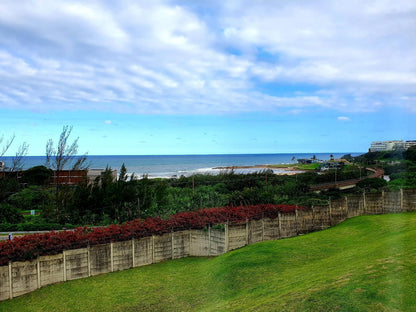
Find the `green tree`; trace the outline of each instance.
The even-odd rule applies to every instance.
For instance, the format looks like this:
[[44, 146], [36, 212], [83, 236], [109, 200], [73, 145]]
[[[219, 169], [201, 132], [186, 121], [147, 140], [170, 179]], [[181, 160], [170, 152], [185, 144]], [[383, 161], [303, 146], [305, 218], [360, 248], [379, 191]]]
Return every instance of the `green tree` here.
[[13, 223], [13, 224], [22, 222], [24, 219], [18, 209], [7, 203], [2, 202], [4, 203], [0, 203], [0, 223]]
[[78, 149], [78, 137], [71, 143], [69, 142], [69, 138], [72, 131], [72, 126], [64, 126], [55, 149], [52, 138], [48, 140], [46, 146], [46, 163], [47, 167], [55, 170], [56, 198], [56, 215], [59, 220], [60, 207], [66, 204], [61, 200], [65, 200], [68, 198], [67, 194], [59, 194], [61, 187], [60, 177], [62, 170], [64, 170], [67, 165], [73, 164], [72, 169], [76, 170], [88, 168], [86, 155], [78, 157], [77, 155]]
[[50, 180], [52, 176], [53, 170], [49, 169], [44, 166], [36, 166], [24, 171], [22, 175], [22, 182], [26, 183], [30, 185], [46, 185]]
[[415, 163], [416, 159], [416, 146], [411, 146], [413, 147], [408, 148], [405, 153], [405, 156], [406, 160], [414, 161]]

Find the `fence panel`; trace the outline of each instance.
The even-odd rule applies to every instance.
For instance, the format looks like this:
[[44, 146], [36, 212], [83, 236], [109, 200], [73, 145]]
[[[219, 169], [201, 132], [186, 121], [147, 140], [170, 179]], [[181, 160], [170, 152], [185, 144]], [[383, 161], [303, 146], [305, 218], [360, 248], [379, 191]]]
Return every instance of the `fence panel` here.
[[153, 262], [156, 263], [172, 259], [172, 233], [167, 233], [160, 236], [154, 236], [154, 257]]
[[148, 237], [144, 238], [136, 239], [134, 241], [134, 266], [140, 266], [147, 265], [153, 263], [153, 237]]
[[90, 273], [92, 276], [105, 273], [111, 272], [111, 244], [104, 244], [102, 245], [90, 246]]
[[128, 269], [133, 267], [133, 257], [132, 242], [130, 241], [125, 241], [121, 242], [117, 242], [113, 243], [113, 270], [116, 271]]
[[409, 212], [412, 211], [416, 211], [416, 189], [406, 189], [408, 190], [403, 190], [403, 211]]
[[39, 264], [40, 282], [40, 286], [43, 286], [60, 282], [64, 281], [64, 265], [63, 254], [56, 255], [48, 256], [43, 256], [39, 257]]
[[65, 259], [66, 273], [66, 280], [72, 280], [87, 277], [89, 276], [88, 248], [83, 248], [82, 249], [68, 250], [64, 252]]
[[247, 243], [247, 230], [246, 223], [241, 223], [243, 224], [235, 224], [229, 225], [228, 236], [228, 249], [231, 250], [239, 248], [245, 246]]
[[171, 235], [173, 235], [173, 244], [172, 242], [173, 250], [173, 259], [177, 259], [189, 256], [190, 254], [190, 235], [189, 231], [181, 231], [179, 232], [175, 232]]
[[264, 225], [264, 230], [263, 237], [265, 241], [270, 240], [280, 239], [279, 222], [279, 218], [272, 219], [268, 218], [264, 218], [266, 219], [263, 219]]
[[7, 265], [5, 266], [1, 266], [0, 269], [0, 301], [6, 300], [10, 298], [10, 285], [9, 266]]
[[12, 263], [12, 286], [13, 298], [33, 291], [38, 288], [38, 279], [37, 260], [32, 260], [34, 261], [16, 262]]

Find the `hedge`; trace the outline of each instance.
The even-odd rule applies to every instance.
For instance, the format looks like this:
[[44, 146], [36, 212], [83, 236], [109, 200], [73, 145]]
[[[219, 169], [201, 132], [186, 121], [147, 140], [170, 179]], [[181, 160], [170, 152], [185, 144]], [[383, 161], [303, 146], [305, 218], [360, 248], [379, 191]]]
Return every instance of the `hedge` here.
[[258, 220], [265, 217], [270, 218], [276, 218], [279, 212], [286, 213], [293, 213], [296, 209], [301, 210], [306, 210], [307, 208], [290, 205], [279, 205], [266, 204], [260, 205], [203, 209], [191, 212], [182, 212], [171, 216], [167, 219], [163, 220], [159, 218], [150, 218], [143, 220], [137, 219], [121, 225], [112, 225], [105, 227], [97, 227], [93, 228], [81, 227], [71, 230], [57, 232], [53, 231], [48, 233], [40, 234], [33, 234], [15, 238], [11, 241], [6, 241], [0, 242], [0, 265], [4, 265], [11, 261], [22, 261], [34, 259], [39, 256], [46, 255], [51, 255], [60, 253], [64, 250], [76, 249], [94, 245], [127, 240], [155, 235], [159, 235], [170, 232], [188, 229], [201, 229], [211, 226], [227, 223], [241, 223], [247, 220]]

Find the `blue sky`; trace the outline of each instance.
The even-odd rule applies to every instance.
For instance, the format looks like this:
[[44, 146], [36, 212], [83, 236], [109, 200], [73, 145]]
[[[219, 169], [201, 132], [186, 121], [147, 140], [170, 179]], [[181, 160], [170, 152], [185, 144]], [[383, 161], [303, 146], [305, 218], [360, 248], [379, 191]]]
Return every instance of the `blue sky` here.
[[365, 152], [373, 140], [416, 139], [416, 35], [415, 31], [416, 4], [413, 0], [337, 1], [140, 1], [4, 1], [0, 3], [0, 136], [6, 140], [15, 134], [15, 140], [6, 155], [13, 155], [24, 141], [29, 144], [29, 155], [44, 155], [47, 139], [57, 140], [64, 125], [73, 125], [72, 139], [79, 137], [79, 153], [121, 155], [321, 152]]

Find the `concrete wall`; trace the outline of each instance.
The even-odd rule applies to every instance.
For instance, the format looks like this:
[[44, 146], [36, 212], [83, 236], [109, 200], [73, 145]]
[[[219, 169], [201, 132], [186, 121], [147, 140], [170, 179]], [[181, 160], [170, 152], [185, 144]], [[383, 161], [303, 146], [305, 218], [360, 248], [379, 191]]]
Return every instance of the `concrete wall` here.
[[12, 298], [10, 283], [10, 279], [9, 270], [10, 266], [4, 266], [0, 267], [0, 301], [6, 300], [7, 299]]
[[178, 232], [174, 232], [173, 234], [172, 247], [173, 248], [172, 259], [177, 259], [185, 257], [188, 257], [190, 254], [190, 235], [189, 231], [182, 231]]
[[89, 251], [86, 247], [81, 249], [69, 250], [63, 252], [65, 264], [65, 276], [64, 280], [72, 280], [86, 277], [90, 276]]
[[64, 281], [64, 267], [63, 254], [57, 254], [59, 255], [46, 256], [42, 256], [38, 258], [39, 265], [40, 283], [40, 287]]
[[43, 286], [64, 281], [77, 279], [154, 263], [191, 256], [216, 256], [237, 248], [263, 241], [271, 240], [294, 236], [328, 228], [343, 221], [348, 218], [366, 214], [376, 214], [398, 212], [416, 211], [416, 190], [403, 190], [398, 192], [386, 192], [371, 194], [355, 195], [336, 201], [331, 201], [329, 205], [323, 206], [315, 206], [310, 210], [306, 211], [298, 210], [294, 213], [280, 213], [276, 219], [267, 218], [236, 224], [225, 224], [224, 229], [189, 230], [121, 242], [93, 246], [86, 248], [65, 251], [61, 254], [50, 256], [42, 256], [32, 261], [16, 262], [0, 267], [0, 301], [13, 298], [35, 290]]
[[134, 264], [133, 267], [134, 267], [151, 264], [153, 263], [153, 248], [154, 246], [153, 241], [153, 237], [145, 237], [147, 238], [142, 238], [137, 240], [133, 240], [134, 245], [133, 260]]

